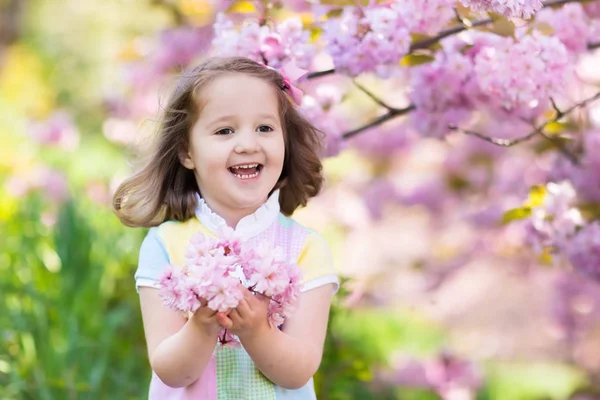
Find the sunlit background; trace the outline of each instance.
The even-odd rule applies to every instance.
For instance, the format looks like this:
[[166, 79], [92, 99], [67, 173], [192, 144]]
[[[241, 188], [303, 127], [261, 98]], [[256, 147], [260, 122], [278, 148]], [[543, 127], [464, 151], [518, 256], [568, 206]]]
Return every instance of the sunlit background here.
[[[544, 154], [535, 155], [529, 147], [498, 148], [463, 135], [414, 139], [418, 133], [390, 123], [363, 132], [330, 152], [325, 164], [327, 183], [324, 192], [294, 217], [323, 234], [331, 246], [344, 283], [334, 302], [322, 366], [315, 378], [318, 399], [492, 399], [497, 400], [600, 399], [600, 290], [597, 284], [567, 275], [543, 258], [529, 252], [523, 226], [518, 224], [494, 225], [507, 209], [523, 204], [532, 185], [540, 184], [551, 162]], [[133, 275], [144, 230], [123, 227], [110, 210], [111, 193], [133, 169], [156, 129], [162, 105], [180, 69], [206, 56], [210, 50], [216, 13], [227, 10], [237, 21], [254, 17], [257, 8], [250, 2], [191, 0], [0, 0], [0, 399], [146, 399], [150, 373]], [[347, 77], [331, 76], [306, 83], [306, 88], [336, 102], [345, 97], [336, 119], [323, 119], [323, 130], [348, 131], [380, 115], [377, 105]], [[367, 74], [358, 81], [395, 107], [405, 106], [405, 76], [394, 76], [393, 84]], [[306, 25], [318, 18], [299, 0], [283, 2], [284, 9], [272, 9], [275, 18], [299, 17]], [[596, 49], [577, 65], [597, 85], [600, 81], [600, 56]], [[331, 69], [331, 61], [322, 56], [314, 62], [315, 70]], [[578, 100], [590, 92], [577, 86], [567, 98]], [[589, 111], [598, 125], [599, 108]], [[312, 29], [313, 41], [322, 33]]]

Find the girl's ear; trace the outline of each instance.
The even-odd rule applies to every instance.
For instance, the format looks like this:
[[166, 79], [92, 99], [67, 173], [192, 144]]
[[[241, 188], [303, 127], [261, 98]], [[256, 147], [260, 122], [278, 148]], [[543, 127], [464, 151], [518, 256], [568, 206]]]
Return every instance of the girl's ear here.
[[192, 170], [194, 169], [194, 164], [191, 156], [189, 152], [185, 150], [181, 150], [179, 154], [179, 159], [181, 164], [186, 168]]

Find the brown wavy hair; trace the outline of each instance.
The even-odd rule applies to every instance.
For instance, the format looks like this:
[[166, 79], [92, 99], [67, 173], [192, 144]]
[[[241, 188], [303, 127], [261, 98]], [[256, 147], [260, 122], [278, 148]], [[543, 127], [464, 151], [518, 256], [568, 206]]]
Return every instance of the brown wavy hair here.
[[148, 160], [141, 169], [122, 183], [117, 189], [113, 197], [113, 210], [124, 225], [135, 227], [152, 227], [168, 220], [184, 221], [193, 217], [197, 202], [195, 196], [199, 191], [193, 171], [186, 168], [180, 163], [180, 155], [185, 153], [189, 144], [189, 136], [201, 110], [201, 96], [204, 87], [216, 78], [225, 74], [238, 73], [250, 75], [264, 80], [276, 86], [279, 106], [279, 115], [282, 122], [285, 144], [285, 157], [281, 175], [273, 190], [280, 189], [279, 200], [282, 213], [289, 216], [300, 206], [305, 206], [308, 200], [318, 194], [323, 184], [322, 167], [320, 158], [322, 134], [296, 110], [284, 91], [283, 77], [277, 72], [247, 58], [240, 57], [216, 58], [209, 59], [187, 72], [182, 73], [166, 105], [157, 134], [157, 140]]

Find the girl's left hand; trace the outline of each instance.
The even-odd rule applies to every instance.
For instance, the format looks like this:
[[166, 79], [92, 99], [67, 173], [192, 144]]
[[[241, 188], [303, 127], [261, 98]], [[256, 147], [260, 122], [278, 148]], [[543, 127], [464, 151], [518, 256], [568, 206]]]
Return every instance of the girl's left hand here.
[[217, 313], [217, 321], [223, 328], [227, 329], [233, 334], [237, 335], [241, 339], [245, 336], [251, 335], [270, 326], [267, 317], [270, 299], [260, 294], [254, 294], [249, 290], [244, 287], [244, 297], [236, 308], [230, 311], [228, 315], [225, 313]]

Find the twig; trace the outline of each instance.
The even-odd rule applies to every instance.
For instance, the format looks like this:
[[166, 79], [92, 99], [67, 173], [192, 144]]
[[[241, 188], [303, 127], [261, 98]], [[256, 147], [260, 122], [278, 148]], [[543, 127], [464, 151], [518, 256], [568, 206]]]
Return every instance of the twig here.
[[563, 142], [554, 137], [549, 136], [540, 129], [538, 129], [539, 134], [544, 138], [553, 144], [566, 158], [570, 160], [573, 165], [578, 165], [579, 161], [578, 157], [574, 154], [567, 148]]
[[556, 112], [557, 113], [556, 118], [557, 120], [561, 118], [564, 116], [564, 112], [559, 109], [554, 100], [553, 97], [550, 97], [550, 101], [553, 108]]
[[559, 110], [552, 98], [551, 101], [557, 111], [557, 115], [552, 119], [545, 121], [541, 126], [537, 127], [531, 132], [524, 136], [516, 139], [508, 140], [510, 139], [495, 138], [487, 136], [477, 132], [461, 129], [455, 126], [449, 126], [450, 130], [458, 131], [468, 135], [471, 135], [496, 145], [504, 147], [511, 147], [515, 145], [529, 140], [537, 135], [539, 135], [552, 142], [573, 164], [577, 165], [579, 162], [578, 158], [566, 148], [566, 146], [556, 138], [549, 136], [543, 131], [549, 124], [557, 122], [558, 120], [574, 111], [575, 109], [587, 106], [590, 103], [600, 99], [600, 92], [597, 92], [596, 94], [576, 104], [564, 111]]
[[600, 48], [600, 41], [596, 42], [592, 42], [588, 44], [588, 50], [593, 50], [597, 48]]
[[495, 138], [487, 136], [477, 132], [468, 130], [462, 129], [456, 126], [448, 126], [449, 129], [455, 131], [459, 132], [476, 137], [498, 146], [507, 147], [511, 147], [518, 144], [529, 140], [538, 134], [537, 130], [531, 132], [525, 136], [516, 139], [508, 140], [510, 139]]
[[413, 104], [407, 107], [402, 109], [389, 109], [388, 112], [369, 123], [351, 131], [344, 133], [342, 136], [343, 139], [349, 139], [357, 134], [379, 125], [387, 121], [399, 116], [407, 114], [417, 108]]
[[353, 80], [354, 85], [356, 86], [363, 92], [368, 96], [375, 102], [382, 107], [386, 108], [388, 110], [399, 110], [396, 108], [392, 107], [388, 105], [363, 86], [360, 84], [355, 80]]
[[543, 7], [549, 7], [567, 4], [568, 3], [574, 3], [572, 2], [583, 3], [584, 3], [590, 0], [588, 0], [549, 0], [543, 2]]
[[486, 18], [478, 21], [470, 22], [470, 28], [465, 25], [458, 25], [445, 30], [439, 32], [436, 36], [426, 39], [415, 42], [410, 47], [411, 52], [415, 50], [423, 49], [427, 48], [443, 39], [447, 37], [452, 36], [471, 28], [487, 25], [495, 21], [491, 18]]

